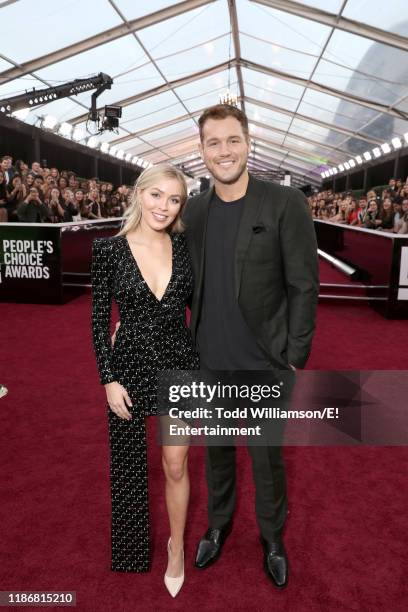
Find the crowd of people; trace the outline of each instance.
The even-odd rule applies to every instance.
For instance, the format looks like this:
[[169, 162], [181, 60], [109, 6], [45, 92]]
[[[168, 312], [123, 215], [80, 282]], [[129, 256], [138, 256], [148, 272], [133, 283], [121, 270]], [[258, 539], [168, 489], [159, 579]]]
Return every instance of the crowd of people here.
[[115, 190], [112, 183], [101, 181], [96, 178], [87, 179], [79, 178], [73, 171], [59, 170], [55, 167], [42, 167], [38, 161], [33, 161], [30, 168], [23, 160], [18, 160], [13, 163], [13, 158], [9, 155], [5, 155], [0, 158], [0, 222], [26, 222], [30, 223], [45, 222], [49, 223], [72, 222], [83, 220], [117, 217], [122, 217], [130, 202], [131, 190], [127, 185], [121, 185]]
[[374, 189], [356, 199], [351, 192], [341, 193], [335, 193], [331, 190], [323, 191], [310, 196], [308, 200], [313, 218], [353, 226], [399, 234], [408, 234], [408, 177], [404, 184], [401, 179], [391, 178], [387, 187], [379, 194]]

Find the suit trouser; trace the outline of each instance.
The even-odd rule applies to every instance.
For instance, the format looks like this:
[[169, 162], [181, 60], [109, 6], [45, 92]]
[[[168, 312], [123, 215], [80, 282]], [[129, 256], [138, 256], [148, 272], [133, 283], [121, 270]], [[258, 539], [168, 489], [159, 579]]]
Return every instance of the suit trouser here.
[[[262, 536], [266, 541], [273, 542], [281, 537], [287, 512], [286, 478], [281, 446], [247, 446], [252, 460], [252, 468], [255, 487], [255, 506], [257, 522]], [[206, 471], [208, 491], [208, 514], [210, 527], [221, 528], [231, 519], [234, 511], [236, 496], [236, 446], [208, 446], [206, 454]]]

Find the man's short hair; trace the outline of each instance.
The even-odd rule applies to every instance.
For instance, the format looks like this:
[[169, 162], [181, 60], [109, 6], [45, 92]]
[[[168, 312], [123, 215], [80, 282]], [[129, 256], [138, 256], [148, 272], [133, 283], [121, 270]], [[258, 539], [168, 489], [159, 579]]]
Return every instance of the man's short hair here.
[[249, 136], [248, 119], [243, 111], [234, 106], [226, 104], [217, 104], [206, 109], [201, 115], [198, 120], [200, 137], [201, 143], [203, 140], [203, 130], [206, 120], [211, 119], [220, 120], [229, 117], [233, 117], [239, 121], [242, 127], [244, 134], [248, 140]]

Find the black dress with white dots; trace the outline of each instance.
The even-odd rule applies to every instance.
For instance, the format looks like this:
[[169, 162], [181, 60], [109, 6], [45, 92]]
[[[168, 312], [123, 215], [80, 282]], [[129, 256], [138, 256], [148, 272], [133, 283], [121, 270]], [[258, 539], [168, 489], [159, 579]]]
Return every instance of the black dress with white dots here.
[[[172, 233], [172, 271], [170, 280], [162, 299], [158, 300], [144, 280], [125, 236], [117, 236], [95, 239], [93, 243], [91, 275], [92, 279], [92, 319], [93, 341], [101, 385], [116, 381], [125, 387], [134, 405], [128, 409], [132, 416], [131, 421], [120, 418], [107, 406], [110, 448], [110, 469], [112, 512], [111, 535], [112, 555], [111, 570], [142, 572], [150, 570], [150, 541], [145, 416], [157, 414], [156, 397], [157, 373], [161, 370], [190, 370], [199, 368], [199, 361], [185, 319], [186, 304], [193, 288], [193, 276], [184, 234]], [[112, 297], [117, 302], [120, 316], [120, 326], [112, 349], [110, 327]]]

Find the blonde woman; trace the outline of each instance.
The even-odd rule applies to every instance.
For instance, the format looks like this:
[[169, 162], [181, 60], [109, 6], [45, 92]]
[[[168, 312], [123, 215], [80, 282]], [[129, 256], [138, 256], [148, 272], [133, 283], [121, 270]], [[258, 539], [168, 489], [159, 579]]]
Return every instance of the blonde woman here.
[[[193, 288], [193, 275], [180, 217], [187, 197], [187, 187], [182, 173], [172, 166], [160, 165], [145, 170], [138, 178], [121, 231], [114, 237], [94, 239], [92, 267], [93, 313], [93, 341], [101, 382], [106, 390], [111, 458], [110, 467], [112, 503], [112, 571], [144, 572], [150, 570], [149, 521], [145, 417], [157, 414], [156, 397], [157, 371], [162, 370], [193, 370], [200, 366], [185, 319], [185, 307]], [[184, 581], [183, 538], [189, 494], [187, 463], [188, 445], [182, 446], [163, 446], [163, 463], [166, 479], [166, 501], [170, 525], [170, 538], [168, 542], [168, 564], [164, 580], [171, 595], [176, 596]], [[120, 315], [120, 324], [111, 343], [110, 318], [112, 297], [117, 303]]]

